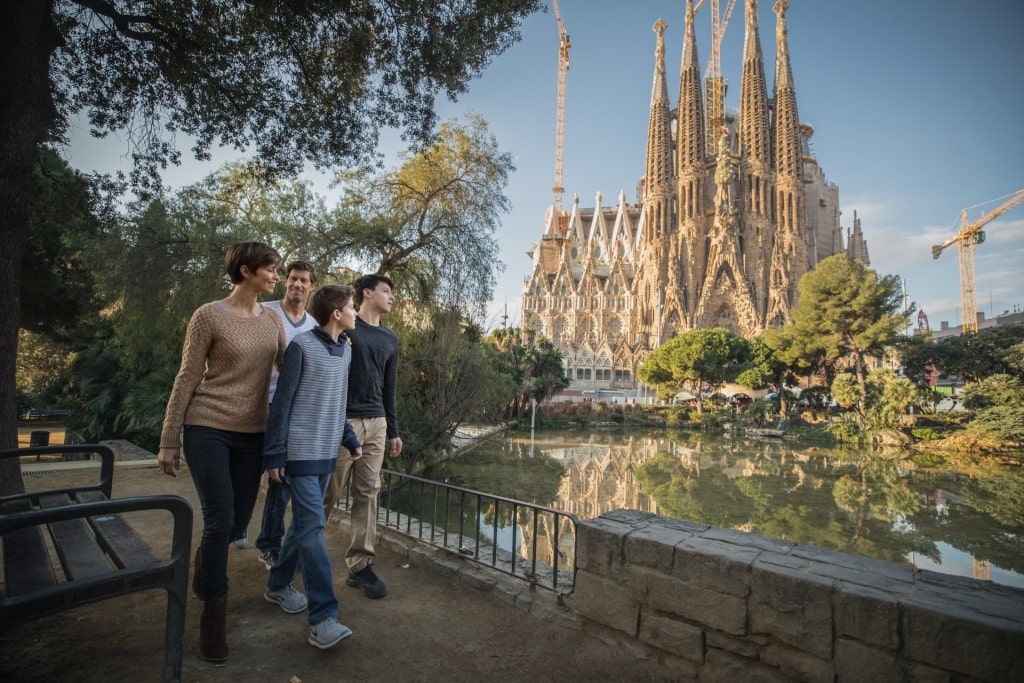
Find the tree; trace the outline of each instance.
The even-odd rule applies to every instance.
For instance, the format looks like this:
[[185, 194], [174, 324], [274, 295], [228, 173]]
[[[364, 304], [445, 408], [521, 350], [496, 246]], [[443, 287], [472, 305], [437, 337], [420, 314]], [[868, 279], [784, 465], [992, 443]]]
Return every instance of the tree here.
[[419, 464], [427, 464], [433, 454], [450, 447], [452, 438], [460, 424], [472, 418], [495, 419], [508, 402], [514, 391], [511, 381], [503, 372], [498, 354], [493, 346], [483, 342], [480, 328], [466, 320], [458, 307], [438, 308], [425, 307], [429, 325], [396, 324], [401, 342], [399, 368], [399, 422], [406, 447], [406, 470], [411, 471]]
[[570, 386], [571, 381], [566, 373], [564, 359], [560, 351], [546, 338], [537, 336], [532, 329], [509, 328], [493, 330], [487, 341], [495, 347], [516, 390], [516, 395], [508, 405], [507, 414], [514, 418], [520, 418], [533, 401], [541, 402]]
[[[666, 385], [674, 395], [689, 382], [698, 398], [706, 386], [712, 386], [733, 379], [742, 369], [742, 365], [750, 360], [750, 347], [747, 341], [723, 328], [693, 330], [676, 337], [649, 354], [638, 369], [638, 377], [648, 385]], [[702, 406], [699, 400], [697, 404], [698, 413], [702, 413]]]
[[450, 300], [455, 290], [463, 308], [481, 307], [490, 300], [495, 282], [495, 268], [502, 268], [494, 235], [500, 216], [511, 208], [504, 192], [509, 173], [514, 171], [511, 155], [501, 151], [482, 118], [470, 114], [464, 122], [445, 121], [432, 144], [407, 157], [398, 169], [372, 175], [356, 172], [339, 177], [346, 186], [345, 198], [337, 220], [327, 239], [346, 258], [359, 257], [375, 272], [389, 274], [401, 288], [419, 302]]
[[903, 311], [902, 290], [898, 276], [890, 275], [879, 277], [876, 272], [839, 253], [821, 261], [815, 269], [802, 277], [798, 285], [799, 301], [793, 312], [794, 322], [785, 329], [809, 361], [818, 355], [836, 362], [849, 357], [859, 387], [862, 403], [867, 394], [867, 357], [881, 357], [885, 349], [898, 341], [912, 310]]
[[[21, 260], [28, 233], [33, 172], [42, 144], [64, 139], [70, 116], [85, 111], [95, 136], [124, 130], [132, 145], [134, 185], [143, 190], [159, 187], [159, 170], [181, 158], [173, 142], [177, 135], [192, 137], [194, 154], [203, 160], [216, 142], [237, 149], [253, 149], [270, 175], [294, 173], [308, 160], [319, 168], [350, 167], [373, 159], [381, 127], [401, 128], [415, 141], [427, 140], [435, 123], [435, 98], [441, 91], [454, 100], [492, 59], [518, 40], [520, 22], [541, 5], [537, 0], [509, 0], [499, 3], [445, 3], [425, 13], [419, 3], [313, 1], [271, 4], [252, 0], [27, 0], [6, 5], [0, 28], [0, 186], [0, 289], [12, 296], [8, 315], [0, 317], [0, 447], [16, 446], [15, 361], [21, 314]], [[17, 462], [7, 460], [0, 468], [0, 495], [23, 490]]]

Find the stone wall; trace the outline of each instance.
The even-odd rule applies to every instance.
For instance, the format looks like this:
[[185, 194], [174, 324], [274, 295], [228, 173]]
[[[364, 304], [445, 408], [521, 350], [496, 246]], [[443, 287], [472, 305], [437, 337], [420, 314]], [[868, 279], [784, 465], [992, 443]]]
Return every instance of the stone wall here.
[[581, 523], [578, 536], [576, 585], [572, 603], [577, 617], [607, 633], [614, 631], [633, 655], [660, 658], [673, 679], [709, 681], [912, 681], [917, 682], [1024, 681], [1024, 591], [975, 580], [916, 570], [912, 566], [867, 558], [737, 531], [720, 529], [635, 511], [619, 510]]

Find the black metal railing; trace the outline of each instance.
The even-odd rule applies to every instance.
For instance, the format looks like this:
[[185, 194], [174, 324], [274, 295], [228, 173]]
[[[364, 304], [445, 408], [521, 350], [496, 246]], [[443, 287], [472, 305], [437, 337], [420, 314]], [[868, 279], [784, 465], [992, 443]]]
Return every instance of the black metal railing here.
[[[564, 594], [572, 593], [574, 586], [578, 517], [568, 512], [388, 470], [382, 470], [383, 485], [379, 498], [378, 522], [421, 541], [459, 553], [470, 560], [528, 582], [532, 588], [540, 587]], [[347, 487], [338, 505], [347, 511], [352, 503]]]

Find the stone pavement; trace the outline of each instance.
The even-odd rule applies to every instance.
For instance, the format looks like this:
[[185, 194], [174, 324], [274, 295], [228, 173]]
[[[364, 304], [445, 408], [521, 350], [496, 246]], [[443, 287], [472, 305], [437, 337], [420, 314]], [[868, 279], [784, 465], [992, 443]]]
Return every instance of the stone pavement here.
[[[230, 550], [229, 639], [231, 654], [227, 665], [215, 666], [199, 660], [196, 653], [201, 602], [189, 596], [183, 670], [183, 681], [276, 681], [294, 683], [347, 680], [374, 681], [477, 681], [485, 678], [506, 681], [569, 681], [668, 680], [666, 669], [637, 651], [626, 651], [613, 634], [586, 628], [547, 591], [530, 592], [525, 584], [491, 571], [477, 568], [460, 556], [419, 546], [398, 536], [386, 535], [379, 552], [377, 572], [389, 585], [389, 595], [373, 601], [345, 585], [342, 557], [347, 543], [347, 522], [328, 524], [327, 536], [341, 609], [340, 620], [354, 630], [354, 636], [323, 652], [306, 644], [306, 615], [288, 615], [262, 598], [267, 573], [254, 547]], [[0, 634], [0, 680], [10, 683], [74, 680], [84, 683], [158, 680], [162, 659], [163, 627], [166, 600], [158, 591], [148, 591], [80, 608]], [[119, 464], [114, 475], [114, 497], [175, 493], [192, 501], [195, 512], [193, 548], [200, 535], [201, 518], [192, 481], [184, 469], [176, 479], [158, 473], [153, 460]], [[28, 489], [53, 488], [67, 482], [95, 481], [97, 469], [80, 462], [24, 476]], [[167, 545], [168, 520], [158, 513], [142, 513], [131, 521], [150, 541]], [[259, 500], [249, 532], [251, 540], [258, 534]]]

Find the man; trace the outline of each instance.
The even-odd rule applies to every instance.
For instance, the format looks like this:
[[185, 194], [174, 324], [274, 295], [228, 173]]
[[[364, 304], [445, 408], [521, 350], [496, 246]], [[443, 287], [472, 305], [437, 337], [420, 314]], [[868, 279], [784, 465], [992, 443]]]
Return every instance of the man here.
[[[299, 333], [313, 329], [317, 323], [306, 311], [307, 300], [317, 280], [313, 266], [306, 261], [295, 261], [287, 265], [285, 296], [279, 301], [268, 302], [263, 305], [276, 311], [282, 316], [287, 342], [291, 342]], [[284, 531], [284, 518], [289, 499], [289, 489], [269, 477], [260, 531], [256, 544], [261, 560], [269, 570], [277, 560], [280, 553]], [[270, 403], [274, 398], [279, 375], [276, 369], [271, 372], [269, 392]]]
[[394, 301], [392, 279], [379, 274], [362, 275], [353, 285], [358, 312], [355, 329], [348, 333], [352, 343], [352, 363], [350, 372], [347, 416], [362, 447], [362, 456], [354, 460], [346, 448], [339, 449], [337, 468], [333, 474], [324, 499], [325, 515], [328, 519], [346, 484], [350, 485], [352, 539], [345, 557], [349, 572], [346, 584], [361, 589], [368, 598], [377, 599], [384, 597], [387, 591], [386, 585], [374, 572], [377, 507], [377, 498], [381, 483], [380, 474], [386, 449], [390, 458], [396, 458], [402, 451], [402, 441], [398, 433], [396, 402], [398, 339], [394, 332], [381, 323], [381, 316], [390, 312]]

